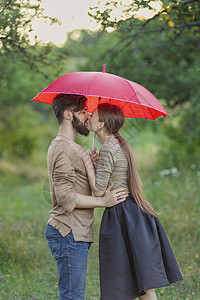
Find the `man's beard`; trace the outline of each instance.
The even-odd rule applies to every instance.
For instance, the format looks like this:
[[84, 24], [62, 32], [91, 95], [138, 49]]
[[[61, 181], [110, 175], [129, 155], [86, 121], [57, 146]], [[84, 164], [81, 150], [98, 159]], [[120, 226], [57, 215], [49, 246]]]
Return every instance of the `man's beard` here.
[[86, 126], [85, 126], [83, 122], [81, 122], [73, 113], [73, 117], [72, 124], [74, 128], [75, 128], [77, 132], [81, 134], [81, 135], [88, 136], [89, 132], [89, 131]]

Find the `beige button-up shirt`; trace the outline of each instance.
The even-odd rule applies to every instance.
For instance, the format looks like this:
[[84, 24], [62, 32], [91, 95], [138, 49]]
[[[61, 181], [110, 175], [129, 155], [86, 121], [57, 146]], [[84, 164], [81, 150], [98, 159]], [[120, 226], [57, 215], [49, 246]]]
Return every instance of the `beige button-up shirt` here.
[[90, 196], [92, 195], [88, 180], [88, 178], [83, 160], [78, 155], [78, 154], [67, 141], [59, 140], [53, 140], [49, 147], [47, 157], [48, 172], [51, 197], [53, 207], [50, 213], [50, 218], [47, 222], [54, 227], [60, 232], [62, 236], [66, 236], [72, 229], [75, 241], [80, 241], [93, 242], [93, 232], [92, 225], [94, 221], [94, 209], [77, 209], [76, 206], [79, 201], [76, 194], [77, 193]]

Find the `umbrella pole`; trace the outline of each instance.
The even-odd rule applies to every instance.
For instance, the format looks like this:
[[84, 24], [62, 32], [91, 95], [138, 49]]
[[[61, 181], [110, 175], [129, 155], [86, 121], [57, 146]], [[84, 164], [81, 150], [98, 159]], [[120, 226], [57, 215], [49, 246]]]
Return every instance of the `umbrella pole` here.
[[95, 136], [96, 136], [94, 132], [93, 138], [92, 149], [93, 151], [95, 144]]
[[[93, 138], [92, 151], [94, 149], [95, 143], [95, 136], [96, 138], [95, 132]], [[102, 70], [103, 73], [105, 73], [106, 68], [106, 64], [104, 64]], [[101, 97], [99, 97], [99, 102], [100, 104]]]

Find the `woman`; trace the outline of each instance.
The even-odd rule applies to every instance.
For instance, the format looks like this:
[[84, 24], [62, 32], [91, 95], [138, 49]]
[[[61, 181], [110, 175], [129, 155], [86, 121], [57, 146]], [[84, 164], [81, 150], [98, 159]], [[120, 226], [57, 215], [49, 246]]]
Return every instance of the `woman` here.
[[140, 181], [134, 161], [132, 151], [129, 145], [118, 133], [119, 129], [123, 126], [125, 118], [121, 109], [114, 105], [105, 103], [98, 105], [97, 109], [93, 112], [88, 122], [88, 129], [96, 134], [102, 144], [99, 154], [96, 170], [96, 183], [95, 180], [95, 175], [89, 161], [86, 162], [90, 184], [96, 196], [102, 195], [111, 182], [114, 188], [122, 187], [128, 190], [129, 195], [125, 201], [114, 207], [105, 209], [101, 223], [99, 247], [100, 263], [100, 276], [101, 300], [132, 300], [138, 297], [142, 300], [152, 300], [156, 299], [155, 288], [166, 286], [174, 282], [182, 280], [181, 274], [166, 235], [157, 217], [157, 214], [152, 207], [143, 197]]

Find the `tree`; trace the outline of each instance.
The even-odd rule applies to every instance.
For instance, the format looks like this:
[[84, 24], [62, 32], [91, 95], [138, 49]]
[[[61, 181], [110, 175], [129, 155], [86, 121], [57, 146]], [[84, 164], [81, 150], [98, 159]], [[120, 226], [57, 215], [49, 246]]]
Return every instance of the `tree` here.
[[1, 78], [0, 85], [1, 90], [0, 103], [2, 105], [12, 105], [12, 103], [22, 103], [24, 102], [29, 92], [29, 97], [34, 96], [34, 90], [36, 95], [37, 87], [43, 87], [52, 80], [56, 79], [61, 70], [63, 65], [62, 62], [66, 55], [58, 51], [56, 46], [50, 43], [45, 45], [40, 45], [36, 39], [34, 45], [30, 44], [29, 34], [32, 30], [32, 21], [36, 18], [43, 18], [51, 22], [51, 24], [59, 21], [55, 18], [51, 18], [44, 15], [43, 10], [41, 6], [42, 0], [2, 0], [0, 5], [0, 80]]
[[0, 54], [16, 54], [23, 53], [23, 56], [29, 57], [27, 50], [30, 46], [29, 34], [32, 30], [32, 21], [36, 18], [43, 18], [47, 19], [51, 21], [51, 23], [58, 22], [57, 18], [51, 18], [43, 14], [43, 10], [41, 7], [41, 0], [35, 0], [35, 4], [30, 0], [2, 0], [0, 8]]
[[[30, 44], [29, 34], [32, 30], [32, 21], [36, 18], [42, 18], [48, 20], [52, 24], [59, 21], [55, 18], [52, 18], [45, 15], [41, 6], [42, 0], [2, 0], [0, 8], [0, 51], [1, 57], [0, 62], [1, 66], [0, 75], [1, 80], [5, 80], [8, 77], [7, 62], [13, 61], [13, 65], [21, 62], [26, 64], [31, 71], [35, 71], [35, 73], [41, 73], [44, 78], [49, 78], [48, 72], [45, 72], [46, 68], [41, 68], [41, 66], [50, 66], [58, 64], [63, 58], [64, 55], [55, 50], [56, 47], [50, 43], [46, 45], [40, 45], [36, 36], [34, 45]], [[55, 72], [59, 69], [56, 67]]]
[[[166, 42], [167, 46], [179, 45], [183, 40], [183, 36], [186, 44], [181, 44], [185, 46], [188, 43], [192, 44], [194, 50], [199, 49], [200, 47], [200, 0], [170, 0], [155, 1], [147, 0], [134, 0], [128, 5], [123, 5], [123, 2], [113, 1], [107, 2], [103, 11], [98, 6], [91, 8], [90, 16], [98, 22], [100, 22], [103, 30], [111, 29], [118, 33], [118, 41], [107, 50], [109, 59], [113, 60], [117, 56], [131, 46], [134, 54], [136, 52], [138, 42], [144, 35], [144, 40], [150, 36], [153, 40], [157, 40], [161, 34], [164, 40], [162, 38], [162, 43]], [[139, 16], [139, 12], [143, 9], [148, 9], [148, 11], [153, 11], [152, 17], [147, 18]], [[113, 11], [118, 11], [120, 8], [122, 11], [122, 17], [118, 20], [112, 17]], [[157, 57], [156, 60], [163, 58], [163, 54]], [[168, 51], [164, 51], [165, 55]], [[105, 58], [108, 55], [104, 54]]]
[[47, 107], [31, 104], [30, 100], [41, 90], [52, 81], [56, 79], [61, 72], [63, 55], [54, 44], [41, 45], [35, 39], [35, 45], [30, 45], [29, 34], [32, 30], [32, 22], [34, 18], [44, 18], [52, 23], [58, 21], [54, 18], [50, 18], [43, 14], [43, 10], [41, 6], [42, 0], [1, 0], [0, 7], [0, 88], [1, 92], [0, 97], [0, 104], [1, 108], [0, 117], [0, 133], [1, 137], [0, 150], [0, 156], [6, 154], [9, 158], [9, 155], [24, 157], [31, 154], [39, 144], [39, 138], [36, 136], [41, 129], [36, 132], [37, 122], [42, 122], [34, 108], [43, 112], [43, 119], [45, 119], [47, 112]]
[[[101, 10], [98, 6], [91, 8], [89, 15], [101, 24], [103, 30], [110, 28], [121, 32], [123, 37], [120, 41], [119, 44], [129, 43], [142, 34], [150, 34], [154, 32], [159, 33], [165, 31], [169, 31], [173, 33], [172, 36], [175, 34], [191, 34], [199, 36], [200, 32], [200, 21], [199, 17], [200, 7], [200, 0], [186, 0], [182, 1], [176, 0], [164, 0], [160, 1], [144, 0], [135, 0], [130, 4], [124, 6], [122, 2], [114, 1], [107, 2], [105, 6], [105, 10]], [[144, 18], [139, 17], [138, 13], [145, 8], [150, 11], [154, 11], [153, 16], [148, 18], [142, 17]], [[118, 20], [112, 17], [113, 10], [117, 10], [121, 9], [123, 14], [122, 18]], [[158, 26], [157, 20], [159, 20], [159, 26]], [[139, 19], [142, 22], [138, 22]], [[154, 4], [157, 3], [157, 6]]]

